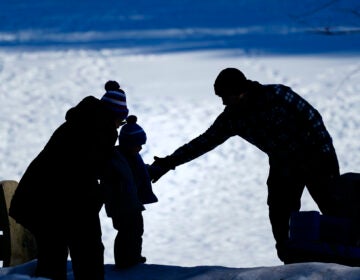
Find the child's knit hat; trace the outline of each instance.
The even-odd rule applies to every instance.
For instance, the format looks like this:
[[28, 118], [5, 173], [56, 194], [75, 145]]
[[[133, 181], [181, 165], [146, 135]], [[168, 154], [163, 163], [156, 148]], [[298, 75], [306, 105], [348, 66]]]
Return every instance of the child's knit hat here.
[[122, 146], [140, 146], [144, 144], [145, 144], [147, 139], [146, 134], [142, 127], [137, 124], [137, 117], [134, 115], [130, 115], [126, 120], [126, 124], [122, 126], [122, 127], [120, 131], [118, 141], [119, 139], [119, 145]]
[[128, 115], [128, 111], [125, 92], [121, 89], [119, 84], [115, 81], [110, 81], [106, 82], [105, 87], [106, 92], [101, 99], [115, 114], [118, 119], [124, 120]]

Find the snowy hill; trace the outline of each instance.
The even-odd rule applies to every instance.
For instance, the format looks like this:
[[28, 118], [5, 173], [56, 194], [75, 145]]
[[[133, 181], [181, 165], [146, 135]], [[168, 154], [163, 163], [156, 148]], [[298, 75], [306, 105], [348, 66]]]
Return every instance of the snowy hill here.
[[[342, 172], [360, 172], [360, 95], [360, 53], [360, 22], [358, 1], [279, 1], [223, 1], [165, 1], [161, 0], [147, 1], [20, 1], [5, 0], [0, 2], [0, 100], [2, 107], [0, 118], [0, 180], [19, 180], [27, 166], [42, 148], [56, 127], [63, 122], [65, 112], [87, 95], [102, 96], [104, 82], [110, 79], [118, 80], [126, 90], [130, 111], [138, 116], [148, 135], [148, 142], [142, 152], [145, 160], [150, 163], [154, 155], [163, 156], [204, 131], [224, 107], [213, 93], [213, 82], [219, 71], [226, 67], [239, 67], [249, 78], [265, 83], [282, 83], [288, 85], [314, 105], [322, 114], [338, 153]], [[112, 250], [115, 233], [110, 220], [101, 212], [108, 278], [147, 279], [360, 279], [359, 269], [329, 264], [309, 264], [285, 266], [278, 260], [267, 214], [266, 195], [267, 159], [265, 155], [238, 137], [231, 139], [210, 153], [168, 174], [153, 186], [160, 202], [148, 207], [144, 213], [145, 231], [143, 251], [149, 263], [127, 271], [114, 272]], [[18, 279], [27, 279], [35, 267], [32, 263], [21, 267], [0, 270], [5, 279], [16, 279], [13, 273], [21, 273]], [[302, 209], [317, 209], [306, 192], [302, 204]]]
[[[243, 268], [235, 268], [216, 266], [208, 266], [186, 267], [163, 265], [152, 265], [142, 264], [126, 270], [115, 270], [113, 265], [106, 265], [105, 270], [105, 280], [123, 279], [130, 280], [187, 280], [226, 280], [230, 279], [237, 280], [277, 280], [281, 279], [285, 280], [345, 280], [356, 280], [360, 279], [360, 268], [353, 268], [336, 264], [310, 263], [296, 264], [282, 266]], [[45, 278], [36, 278], [28, 276], [34, 272], [35, 266], [35, 262], [31, 262], [11, 269], [4, 269], [0, 270], [0, 280], [45, 280]], [[69, 265], [68, 280], [74, 280], [73, 275]]]

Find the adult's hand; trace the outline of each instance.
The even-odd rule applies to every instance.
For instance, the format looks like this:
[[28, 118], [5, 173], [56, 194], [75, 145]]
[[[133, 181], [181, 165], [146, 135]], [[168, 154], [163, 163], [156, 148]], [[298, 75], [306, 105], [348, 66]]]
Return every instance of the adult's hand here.
[[152, 183], [154, 183], [156, 182], [164, 175], [170, 170], [175, 168], [171, 162], [171, 161], [169, 157], [159, 158], [161, 157], [154, 156], [154, 161], [149, 167], [149, 172]]

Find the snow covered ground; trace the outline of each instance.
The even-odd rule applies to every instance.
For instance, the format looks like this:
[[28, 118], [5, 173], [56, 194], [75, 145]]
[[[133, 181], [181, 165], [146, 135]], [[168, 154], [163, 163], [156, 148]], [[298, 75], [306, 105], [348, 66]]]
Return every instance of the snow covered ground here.
[[[360, 276], [360, 268], [352, 268], [336, 264], [312, 263], [306, 263], [302, 264], [294, 264], [283, 266], [240, 268], [217, 266], [203, 266], [187, 267], [166, 265], [154, 264], [142, 264], [126, 270], [115, 270], [113, 265], [105, 265], [105, 279], [110, 280], [120, 279], [133, 280], [161, 280], [165, 279], [178, 280], [226, 280], [230, 279], [237, 280], [277, 280], [281, 279], [285, 280], [345, 280], [358, 280]], [[20, 266], [17, 266], [10, 269], [0, 269], [0, 280], [47, 280], [43, 278], [28, 277], [34, 272], [36, 262], [33, 261]], [[68, 280], [74, 280], [73, 275], [69, 265]]]
[[[63, 122], [65, 112], [87, 95], [102, 96], [104, 83], [111, 79], [119, 81], [126, 92], [131, 113], [138, 115], [139, 121], [148, 134], [148, 142], [142, 152], [146, 162], [152, 162], [153, 155], [164, 156], [205, 130], [223, 108], [221, 101], [213, 93], [213, 82], [220, 70], [226, 67], [238, 67], [251, 79], [266, 83], [285, 83], [303, 96], [321, 112], [337, 150], [342, 172], [360, 172], [360, 114], [360, 61], [359, 4], [355, 1], [302, 1], [301, 5], [291, 1], [252, 1], [251, 6], [245, 1], [150, 1], [104, 1], [101, 5], [95, 1], [79, 1], [70, 6], [70, 1], [5, 1], [0, 2], [0, 98], [1, 105], [0, 124], [0, 180], [19, 180], [27, 166], [48, 140], [55, 128]], [[150, 265], [142, 265], [130, 271], [112, 272], [112, 247], [115, 234], [110, 221], [102, 211], [103, 235], [108, 275], [107, 279], [121, 277], [131, 279], [184, 279], [218, 279], [222, 278], [249, 279], [328, 279], [328, 272], [336, 279], [360, 279], [360, 270], [334, 265], [313, 264], [282, 266], [277, 258], [267, 213], [266, 196], [267, 159], [264, 154], [237, 136], [210, 153], [167, 174], [153, 187], [160, 201], [145, 210], [145, 233], [143, 251]], [[34, 262], [15, 269], [0, 269], [0, 276], [6, 273], [6, 279], [28, 279], [24, 278], [9, 278], [19, 271], [26, 274], [32, 271]], [[302, 209], [318, 209], [305, 192]]]

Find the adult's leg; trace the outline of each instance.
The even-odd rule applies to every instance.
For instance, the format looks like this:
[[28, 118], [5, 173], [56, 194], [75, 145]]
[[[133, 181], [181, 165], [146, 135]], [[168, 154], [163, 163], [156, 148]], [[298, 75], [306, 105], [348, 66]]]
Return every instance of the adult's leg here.
[[98, 214], [94, 212], [95, 213], [90, 213], [76, 220], [72, 220], [68, 235], [70, 254], [72, 261], [74, 276], [76, 280], [86, 280], [90, 279], [97, 280], [104, 280], [104, 247], [101, 238], [101, 229], [100, 220]]
[[49, 225], [49, 228], [45, 228], [36, 230], [37, 231], [32, 232], [36, 240], [38, 253], [37, 260], [37, 265], [35, 273], [37, 277], [42, 277], [49, 278], [55, 280], [67, 280], [67, 265], [68, 249], [66, 244], [65, 237], [62, 233], [61, 229], [52, 229]]
[[286, 243], [288, 240], [289, 224], [289, 220], [292, 212], [299, 211], [301, 206], [301, 198], [305, 185], [301, 181], [297, 173], [288, 169], [282, 169], [271, 167], [267, 182], [268, 188], [268, 198], [267, 202], [269, 207], [269, 216], [274, 237], [276, 241], [276, 245], [278, 256], [284, 262], [286, 258]]
[[306, 176], [306, 185], [309, 192], [312, 197], [317, 204], [322, 213], [328, 215], [336, 215], [337, 198], [332, 187], [332, 183], [340, 176], [339, 170], [339, 166], [337, 158], [335, 152], [330, 154], [320, 155], [314, 155], [309, 161], [307, 165]]

